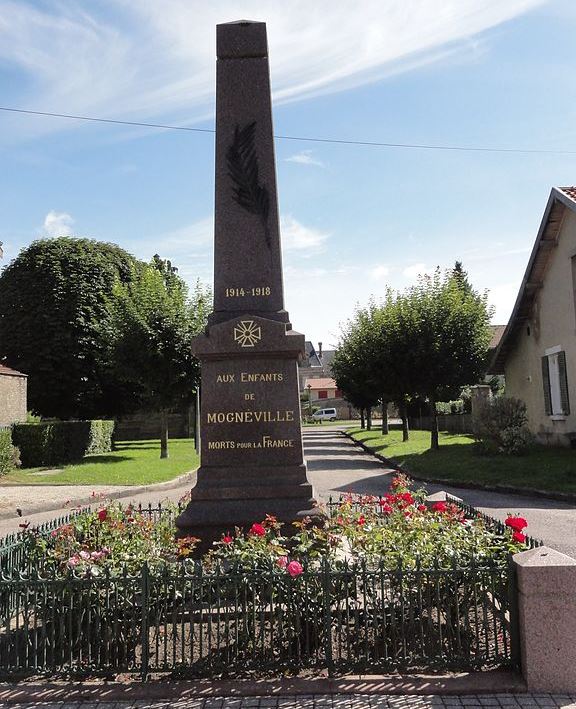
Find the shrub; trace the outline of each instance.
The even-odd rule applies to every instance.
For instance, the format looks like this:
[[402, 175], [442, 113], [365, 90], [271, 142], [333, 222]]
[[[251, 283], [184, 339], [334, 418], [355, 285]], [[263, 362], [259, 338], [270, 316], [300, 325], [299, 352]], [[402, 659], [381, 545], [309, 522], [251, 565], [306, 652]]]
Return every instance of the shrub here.
[[[509, 554], [525, 549], [525, 537], [520, 537], [528, 523], [523, 518], [509, 517], [505, 529], [493, 527], [477, 514], [465, 512], [452, 502], [438, 502], [431, 506], [424, 503], [426, 491], [411, 489], [411, 481], [403, 475], [393, 479], [391, 491], [383, 497], [346, 495], [334, 512], [321, 525], [308, 518], [294, 524], [295, 531], [283, 533], [283, 525], [270, 515], [245, 531], [235, 528], [214, 543], [201, 562], [206, 571], [218, 567], [230, 570], [274, 569], [293, 578], [300, 576], [304, 569], [317, 570], [325, 559], [337, 568], [356, 562], [372, 564], [393, 571], [401, 564], [404, 569], [433, 568], [436, 563], [446, 569], [457, 563], [465, 566], [473, 559], [479, 564], [505, 563]], [[70, 569], [100, 575], [105, 569], [114, 574], [137, 573], [145, 563], [152, 567], [183, 560], [193, 555], [198, 539], [192, 537], [174, 538], [173, 519], [177, 512], [176, 504], [168, 503], [164, 508], [164, 514], [157, 519], [128, 505], [102, 501], [98, 509], [83, 511], [47, 535], [42, 535], [26, 525], [23, 537], [27, 544], [25, 557], [30, 565], [45, 570], [52, 568], [67, 573]]]
[[19, 450], [12, 443], [11, 430], [8, 428], [2, 428], [0, 431], [0, 476], [4, 475], [20, 465], [20, 459]]
[[92, 453], [102, 453], [111, 451], [114, 422], [105, 420], [95, 420], [91, 421], [59, 421], [30, 424], [14, 424], [12, 432], [13, 443], [19, 446], [23, 467], [33, 467], [47, 465], [57, 465], [81, 459], [86, 455]]
[[526, 425], [528, 420], [525, 402], [513, 397], [498, 397], [484, 403], [474, 417], [473, 422], [473, 433], [476, 440], [480, 442], [484, 450], [489, 453], [514, 454], [522, 454], [532, 442], [532, 436]]

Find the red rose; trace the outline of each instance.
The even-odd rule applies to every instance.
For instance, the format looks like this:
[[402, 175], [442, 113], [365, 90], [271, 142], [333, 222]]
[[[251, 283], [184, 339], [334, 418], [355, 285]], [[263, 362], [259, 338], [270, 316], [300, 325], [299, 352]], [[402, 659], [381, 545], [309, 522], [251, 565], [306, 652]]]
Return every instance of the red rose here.
[[98, 518], [100, 522], [104, 522], [107, 518], [107, 516], [108, 514], [106, 509], [100, 509], [98, 512]]
[[232, 537], [228, 535], [224, 535], [222, 539], [222, 542], [225, 544], [230, 544], [233, 542], [233, 538]]
[[408, 504], [412, 504], [414, 503], [414, 499], [410, 492], [405, 492], [403, 493], [399, 493], [398, 497], [403, 501]]
[[424, 504], [419, 504], [417, 508], [419, 512], [426, 512], [427, 510], [427, 506]]
[[266, 532], [266, 531], [263, 525], [259, 523], [254, 523], [250, 529], [249, 533], [252, 535], [257, 536], [265, 536]]
[[520, 543], [524, 543], [526, 539], [526, 535], [519, 531], [515, 531], [512, 536], [513, 540]]
[[515, 516], [509, 516], [505, 521], [505, 525], [509, 527], [516, 532], [520, 532], [528, 526], [527, 520], [521, 517]]
[[365, 517], [362, 514], [357, 521], [357, 524], [360, 526], [364, 525], [366, 521]]
[[289, 574], [293, 578], [298, 576], [303, 573], [303, 568], [301, 564], [297, 561], [292, 560], [287, 566], [286, 569]]
[[383, 504], [381, 509], [382, 509], [383, 514], [388, 515], [392, 514], [393, 513], [393, 509], [391, 505], [387, 503], [386, 503], [384, 504]]
[[446, 502], [440, 501], [442, 502], [437, 502], [432, 505], [432, 511], [441, 513], [445, 513], [447, 510], [447, 506]]

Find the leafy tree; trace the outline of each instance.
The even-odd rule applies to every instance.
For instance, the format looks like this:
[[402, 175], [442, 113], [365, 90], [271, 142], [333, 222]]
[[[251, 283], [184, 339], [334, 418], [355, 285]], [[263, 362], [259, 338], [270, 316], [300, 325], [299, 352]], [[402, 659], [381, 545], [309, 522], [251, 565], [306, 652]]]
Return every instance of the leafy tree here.
[[161, 439], [161, 458], [168, 458], [168, 412], [179, 403], [190, 403], [199, 382], [199, 366], [191, 351], [191, 338], [205, 327], [210, 305], [210, 294], [198, 283], [190, 299], [185, 284], [171, 265], [155, 256], [150, 265], [138, 268], [130, 281], [116, 283], [110, 303], [111, 319], [109, 330], [109, 340], [111, 369], [110, 376], [125, 393], [133, 408], [160, 411], [162, 420]]
[[0, 276], [0, 361], [4, 360], [11, 366], [28, 374], [29, 408], [44, 416], [63, 418], [84, 418], [122, 413], [122, 398], [105, 375], [103, 356], [106, 344], [101, 330], [108, 318], [107, 304], [115, 283], [129, 283], [137, 260], [116, 245], [85, 239], [61, 237], [35, 241], [5, 268]]
[[476, 293], [467, 281], [452, 270], [443, 274], [438, 268], [433, 275], [421, 277], [417, 285], [407, 290], [399, 300], [398, 323], [402, 335], [405, 363], [413, 371], [412, 392], [426, 397], [430, 403], [434, 420], [431, 433], [431, 449], [438, 449], [438, 427], [436, 401], [446, 401], [457, 397], [463, 386], [476, 383], [484, 374], [490, 338], [489, 326], [491, 311], [487, 304], [487, 294]]
[[367, 411], [367, 428], [371, 428], [371, 409], [379, 403], [379, 395], [376, 383], [373, 378], [373, 371], [370, 355], [370, 349], [369, 328], [365, 312], [358, 309], [353, 320], [348, 322], [331, 364], [331, 368], [337, 385], [349, 403], [360, 410], [361, 416], [361, 425], [364, 429], [364, 412]]

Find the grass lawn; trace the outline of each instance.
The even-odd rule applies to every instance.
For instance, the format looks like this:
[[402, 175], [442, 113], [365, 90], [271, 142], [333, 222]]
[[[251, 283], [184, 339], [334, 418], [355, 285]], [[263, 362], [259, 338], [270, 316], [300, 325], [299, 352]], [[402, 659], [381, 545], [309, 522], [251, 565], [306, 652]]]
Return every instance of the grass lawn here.
[[479, 455], [473, 438], [463, 434], [440, 433], [440, 451], [430, 451], [430, 431], [410, 431], [410, 441], [403, 443], [401, 430], [393, 430], [386, 436], [382, 436], [378, 430], [366, 431], [356, 427], [348, 432], [378, 453], [403, 465], [415, 475], [446, 480], [455, 484], [459, 482], [471, 482], [535, 488], [549, 491], [576, 492], [576, 450], [538, 446], [523, 456], [491, 456]]
[[169, 459], [160, 460], [160, 442], [156, 440], [119, 442], [115, 451], [109, 453], [90, 455], [79, 462], [61, 467], [58, 472], [45, 475], [39, 474], [48, 468], [35, 468], [21, 469], [2, 477], [2, 484], [22, 484], [55, 485], [73, 484], [82, 485], [143, 485], [167, 481], [181, 474], [195, 469], [199, 463], [194, 447], [194, 441], [190, 439], [174, 439], [169, 441]]

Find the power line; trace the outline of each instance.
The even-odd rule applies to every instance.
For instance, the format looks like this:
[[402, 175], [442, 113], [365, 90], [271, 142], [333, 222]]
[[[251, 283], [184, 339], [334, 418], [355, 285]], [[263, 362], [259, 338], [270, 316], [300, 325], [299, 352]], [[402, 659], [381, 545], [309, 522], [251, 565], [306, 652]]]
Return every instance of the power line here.
[[[544, 149], [481, 147], [454, 145], [399, 143], [354, 140], [283, 135], [274, 135], [275, 139], [326, 144], [349, 145], [389, 148], [465, 152], [529, 154], [576, 155], [576, 150], [562, 150]], [[41, 116], [120, 125], [152, 128], [214, 134], [216, 130], [164, 124], [121, 120], [61, 113], [31, 110], [0, 106], [0, 111]]]

